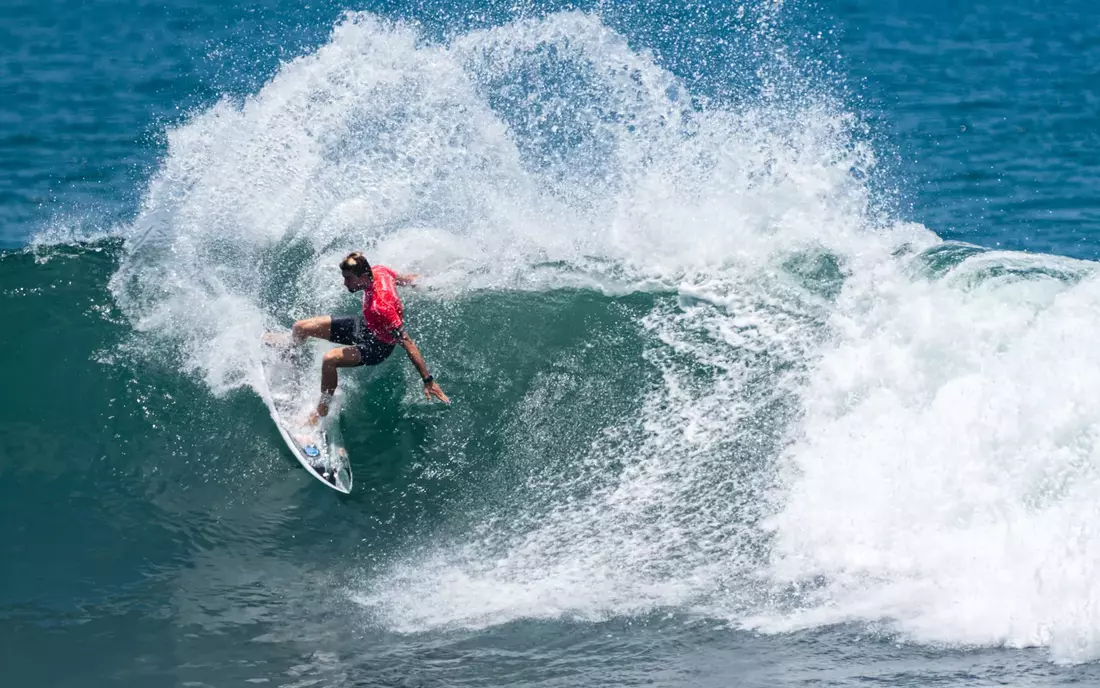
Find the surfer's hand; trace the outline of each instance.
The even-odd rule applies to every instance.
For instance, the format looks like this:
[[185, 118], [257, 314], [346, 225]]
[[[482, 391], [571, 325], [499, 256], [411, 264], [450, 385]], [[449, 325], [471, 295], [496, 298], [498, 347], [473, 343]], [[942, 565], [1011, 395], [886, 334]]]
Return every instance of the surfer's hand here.
[[439, 386], [438, 383], [433, 380], [424, 384], [424, 391], [426, 398], [430, 401], [433, 396], [445, 403], [449, 403], [449, 399], [443, 392]]

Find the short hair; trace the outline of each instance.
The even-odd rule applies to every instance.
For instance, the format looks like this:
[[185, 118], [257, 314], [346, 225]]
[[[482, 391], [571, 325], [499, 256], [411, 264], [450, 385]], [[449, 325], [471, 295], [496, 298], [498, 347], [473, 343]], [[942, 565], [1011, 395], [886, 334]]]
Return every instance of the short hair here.
[[340, 263], [339, 266], [342, 271], [350, 272], [358, 276], [361, 276], [371, 271], [371, 267], [368, 261], [359, 251], [349, 253]]

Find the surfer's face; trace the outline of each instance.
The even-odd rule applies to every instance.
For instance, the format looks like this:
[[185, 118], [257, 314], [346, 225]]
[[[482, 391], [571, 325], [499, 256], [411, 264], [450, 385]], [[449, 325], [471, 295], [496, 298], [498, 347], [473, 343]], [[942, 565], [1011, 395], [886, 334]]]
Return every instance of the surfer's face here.
[[357, 275], [349, 271], [342, 271], [345, 288], [352, 293], [363, 290], [370, 287], [372, 283], [372, 276], [368, 273], [361, 275]]

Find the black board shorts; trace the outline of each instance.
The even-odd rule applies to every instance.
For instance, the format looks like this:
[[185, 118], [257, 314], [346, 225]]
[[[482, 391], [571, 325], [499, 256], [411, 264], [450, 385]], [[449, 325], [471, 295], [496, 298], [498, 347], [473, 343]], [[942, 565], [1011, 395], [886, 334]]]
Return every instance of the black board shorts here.
[[385, 360], [394, 350], [396, 344], [388, 344], [381, 341], [367, 328], [362, 316], [331, 316], [330, 338], [331, 342], [355, 347], [359, 351], [361, 359], [359, 365], [376, 365]]

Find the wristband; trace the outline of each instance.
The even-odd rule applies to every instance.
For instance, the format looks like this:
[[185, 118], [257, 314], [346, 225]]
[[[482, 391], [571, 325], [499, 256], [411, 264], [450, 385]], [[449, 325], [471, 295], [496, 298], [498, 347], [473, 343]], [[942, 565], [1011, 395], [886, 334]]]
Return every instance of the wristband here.
[[423, 381], [424, 385], [428, 385], [434, 382], [434, 375], [430, 375], [424, 378], [423, 377]]

